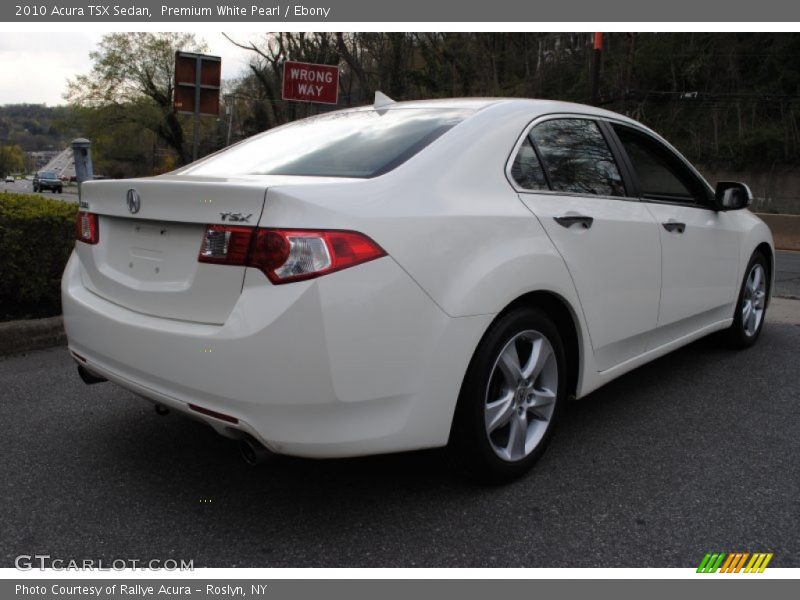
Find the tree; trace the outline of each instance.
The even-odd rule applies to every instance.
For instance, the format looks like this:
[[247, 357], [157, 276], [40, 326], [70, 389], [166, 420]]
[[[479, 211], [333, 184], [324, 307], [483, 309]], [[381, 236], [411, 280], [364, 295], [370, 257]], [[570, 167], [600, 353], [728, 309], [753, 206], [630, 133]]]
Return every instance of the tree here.
[[24, 155], [22, 149], [17, 145], [4, 145], [0, 144], [0, 175], [4, 176], [8, 174], [22, 172], [24, 168]]
[[[768, 33], [634, 33], [614, 32], [605, 34], [599, 93], [602, 106], [638, 119], [666, 136], [689, 158], [707, 167], [748, 168], [791, 167], [800, 163], [800, 35]], [[374, 91], [379, 89], [399, 101], [459, 96], [514, 96], [585, 102], [591, 98], [590, 66], [593, 53], [591, 33], [549, 32], [544, 33], [456, 32], [344, 32], [269, 33], [254, 40], [233, 42], [253, 52], [251, 72], [240, 80], [231, 93], [248, 101], [237, 109], [243, 135], [331, 108], [283, 101], [280, 94], [281, 74], [286, 59], [340, 66], [340, 107], [371, 103]]]
[[172, 108], [174, 80], [175, 53], [179, 50], [198, 52], [205, 52], [205, 44], [199, 41], [190, 33], [169, 33], [128, 32], [104, 34], [97, 50], [89, 53], [93, 64], [90, 72], [69, 81], [65, 97], [75, 107], [104, 108], [121, 121], [133, 121], [152, 132], [176, 153], [181, 163], [187, 163], [190, 157], [185, 146], [182, 122]]

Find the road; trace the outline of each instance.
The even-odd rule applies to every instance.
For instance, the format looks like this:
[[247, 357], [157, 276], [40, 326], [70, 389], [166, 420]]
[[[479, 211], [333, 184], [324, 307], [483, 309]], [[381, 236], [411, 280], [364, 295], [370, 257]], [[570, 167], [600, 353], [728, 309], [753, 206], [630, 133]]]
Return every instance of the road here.
[[[706, 551], [774, 551], [772, 566], [800, 567], [800, 480], [799, 325], [768, 321], [758, 344], [747, 351], [731, 352], [709, 337], [630, 373], [584, 399], [570, 404], [546, 455], [530, 475], [511, 485], [497, 488], [478, 487], [452, 473], [437, 451], [361, 459], [318, 461], [285, 458], [253, 469], [239, 460], [234, 443], [218, 436], [205, 426], [177, 416], [157, 417], [149, 404], [108, 383], [84, 387], [63, 347], [0, 360], [0, 422], [5, 425], [0, 444], [0, 566], [12, 566], [16, 555], [42, 553], [61, 558], [193, 559], [196, 566], [360, 566], [453, 566], [596, 567], [696, 566]], [[795, 322], [800, 305], [784, 300]]]
[[65, 185], [62, 194], [54, 193], [50, 191], [42, 192], [33, 192], [32, 187], [32, 182], [24, 179], [19, 179], [12, 183], [8, 183], [0, 180], [0, 192], [9, 192], [18, 193], [35, 194], [50, 198], [74, 202], [78, 202], [77, 187]]
[[800, 252], [776, 251], [776, 260], [775, 295], [785, 297], [791, 297], [800, 299]]

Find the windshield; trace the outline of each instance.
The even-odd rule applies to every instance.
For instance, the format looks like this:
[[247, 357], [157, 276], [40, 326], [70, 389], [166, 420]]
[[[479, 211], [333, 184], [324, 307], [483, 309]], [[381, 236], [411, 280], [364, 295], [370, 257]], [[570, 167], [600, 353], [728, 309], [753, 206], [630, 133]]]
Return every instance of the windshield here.
[[472, 113], [473, 110], [437, 108], [396, 108], [387, 110], [364, 110], [329, 114], [302, 120], [263, 133], [186, 168], [180, 174], [219, 176], [265, 174], [367, 178], [378, 176], [393, 169], [407, 160]]
[[57, 177], [55, 173], [56, 172], [41, 172], [39, 175], [40, 178], [45, 179], [56, 179]]

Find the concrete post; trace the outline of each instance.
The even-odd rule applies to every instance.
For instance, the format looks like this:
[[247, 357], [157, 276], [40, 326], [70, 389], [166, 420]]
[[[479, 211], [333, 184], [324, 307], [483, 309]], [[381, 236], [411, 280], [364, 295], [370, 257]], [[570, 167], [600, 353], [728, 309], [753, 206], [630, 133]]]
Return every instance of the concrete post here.
[[90, 140], [83, 138], [77, 138], [70, 143], [73, 150], [76, 178], [78, 185], [80, 198], [81, 185], [84, 181], [93, 179], [94, 177], [91, 153], [91, 144]]

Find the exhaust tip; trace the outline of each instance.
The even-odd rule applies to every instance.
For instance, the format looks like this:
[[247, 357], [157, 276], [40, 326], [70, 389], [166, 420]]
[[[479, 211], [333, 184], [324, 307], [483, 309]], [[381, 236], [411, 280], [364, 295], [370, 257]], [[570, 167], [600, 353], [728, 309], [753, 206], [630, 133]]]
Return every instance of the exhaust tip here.
[[274, 454], [264, 446], [252, 438], [248, 437], [239, 441], [239, 448], [240, 454], [245, 463], [251, 466], [255, 466], [263, 463], [274, 457]]
[[155, 404], [154, 408], [157, 415], [162, 416], [166, 416], [170, 414], [170, 409], [160, 404]]
[[106, 379], [98, 376], [92, 373], [84, 367], [82, 365], [78, 365], [78, 374], [85, 384], [91, 385], [108, 381]]

